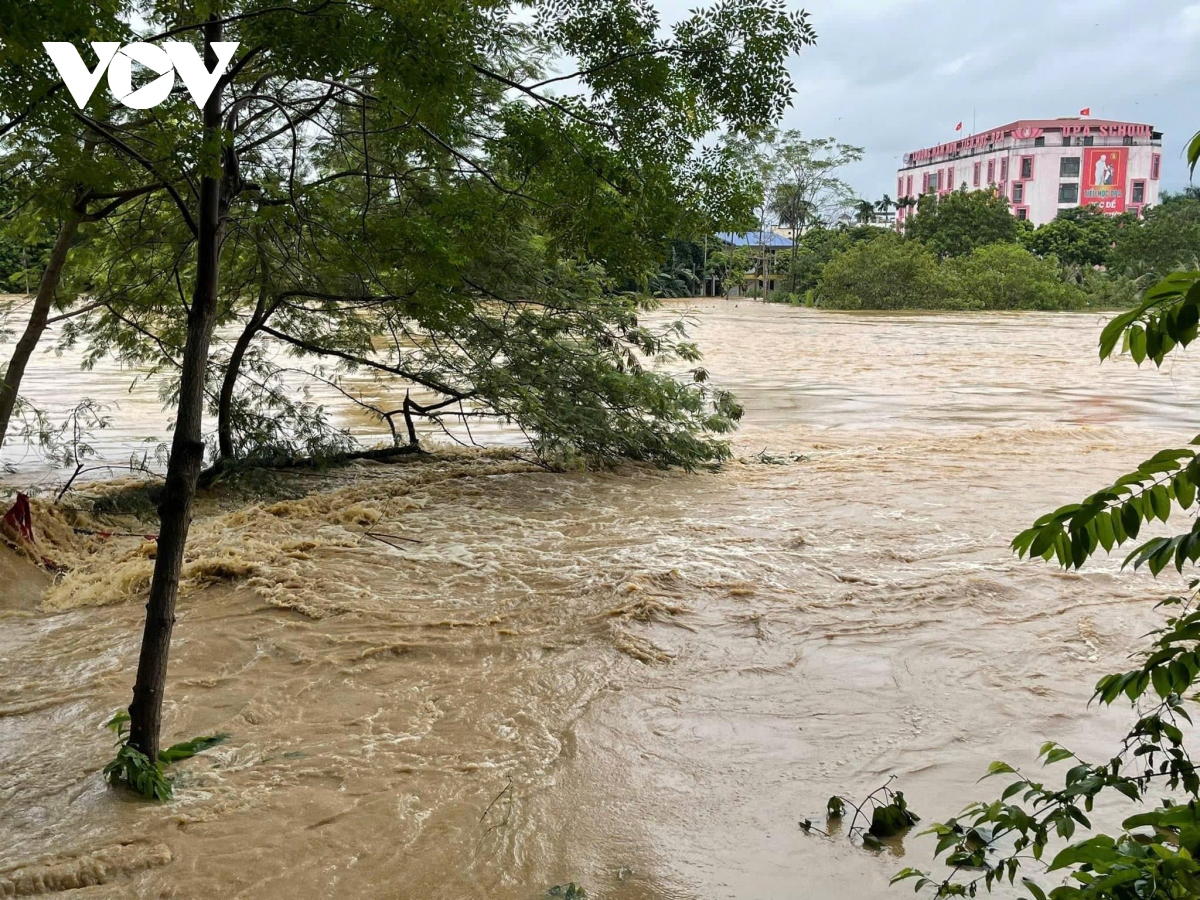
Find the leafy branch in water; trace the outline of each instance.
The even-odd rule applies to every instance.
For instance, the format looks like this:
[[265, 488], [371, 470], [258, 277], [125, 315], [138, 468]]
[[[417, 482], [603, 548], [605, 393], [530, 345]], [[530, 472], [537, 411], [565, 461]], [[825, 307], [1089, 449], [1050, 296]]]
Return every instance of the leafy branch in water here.
[[852, 840], [859, 840], [865, 849], [878, 850], [883, 848], [882, 839], [901, 836], [919, 821], [920, 817], [909, 809], [902, 792], [891, 790], [890, 785], [895, 776], [891, 776], [887, 782], [869, 794], [858, 804], [837, 795], [831, 796], [826, 805], [827, 831], [816, 828], [809, 819], [801, 820], [800, 826], [806, 833], [815, 831], [827, 837], [831, 837], [844, 819], [848, 809], [854, 809], [845, 834]]
[[113, 787], [124, 786], [128, 787], [147, 799], [164, 802], [174, 798], [171, 780], [165, 775], [165, 767], [169, 764], [190, 758], [201, 752], [228, 740], [229, 735], [225, 733], [198, 737], [191, 740], [175, 744], [159, 752], [154, 763], [143, 753], [128, 743], [128, 737], [130, 716], [127, 711], [121, 710], [105, 726], [116, 735], [117, 755], [105, 767], [103, 772], [106, 782]]

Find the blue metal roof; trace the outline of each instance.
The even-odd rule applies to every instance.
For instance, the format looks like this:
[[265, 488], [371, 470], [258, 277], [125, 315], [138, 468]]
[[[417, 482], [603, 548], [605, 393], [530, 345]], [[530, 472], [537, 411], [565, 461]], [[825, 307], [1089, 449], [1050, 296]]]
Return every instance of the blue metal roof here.
[[792, 241], [772, 231], [756, 231], [743, 233], [719, 233], [718, 237], [724, 242], [736, 246], [744, 246], [780, 248], [789, 248], [793, 246]]

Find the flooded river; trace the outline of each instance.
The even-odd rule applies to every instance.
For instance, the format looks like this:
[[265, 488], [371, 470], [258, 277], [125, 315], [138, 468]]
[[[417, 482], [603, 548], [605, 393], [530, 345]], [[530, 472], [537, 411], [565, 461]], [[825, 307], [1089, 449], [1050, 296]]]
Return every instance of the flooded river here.
[[[1086, 710], [1090, 684], [1121, 661], [1154, 620], [1153, 603], [1168, 588], [1103, 559], [1077, 575], [1012, 558], [1006, 543], [1039, 514], [1097, 488], [1164, 445], [1190, 441], [1200, 422], [1197, 361], [1184, 357], [1162, 372], [1096, 360], [1099, 315], [846, 315], [728, 301], [695, 306], [695, 333], [715, 381], [737, 393], [748, 408], [733, 462], [717, 473], [550, 474], [506, 455], [449, 455], [434, 462], [364, 465], [326, 477], [294, 478], [291, 494], [248, 505], [207, 499], [195, 524], [171, 665], [165, 723], [168, 741], [223, 730], [230, 742], [176, 767], [176, 801], [156, 808], [105, 789], [100, 772], [112, 749], [101, 723], [129, 701], [150, 562], [139, 538], [114, 538], [80, 550], [75, 570], [35, 598], [0, 600], [0, 896], [89, 885], [83, 898], [543, 898], [551, 886], [577, 881], [596, 899], [877, 898], [901, 865], [932, 865], [927, 838], [878, 855], [802, 833], [796, 822], [821, 816], [829, 794], [864, 795], [892, 776], [925, 819], [945, 818], [996, 788], [973, 783], [994, 758], [1029, 766], [1043, 739], [1100, 755], [1128, 720], [1127, 710]], [[143, 398], [113, 414], [126, 435], [165, 432], [156, 403]], [[41, 359], [28, 391], [34, 399], [74, 377]], [[128, 376], [106, 396], [100, 375], [86, 392], [125, 405]], [[38, 587], [35, 576], [9, 559], [6, 583]]]

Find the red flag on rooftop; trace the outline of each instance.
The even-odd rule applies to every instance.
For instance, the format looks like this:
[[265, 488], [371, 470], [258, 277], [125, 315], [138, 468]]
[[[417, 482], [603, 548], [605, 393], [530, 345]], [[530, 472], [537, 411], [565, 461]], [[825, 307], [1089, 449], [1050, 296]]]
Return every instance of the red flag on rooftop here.
[[963, 122], [960, 121], [957, 125], [955, 129], [956, 132], [961, 132], [963, 128]]
[[1089, 106], [1080, 110], [1080, 116], [1091, 116], [1091, 111]]

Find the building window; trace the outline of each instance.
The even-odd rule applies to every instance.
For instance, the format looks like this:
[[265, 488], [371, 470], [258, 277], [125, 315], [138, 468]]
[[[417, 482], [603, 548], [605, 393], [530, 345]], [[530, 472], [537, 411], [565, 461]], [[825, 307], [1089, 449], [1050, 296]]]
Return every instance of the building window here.
[[1072, 138], [1065, 134], [1062, 138], [1062, 146], [1072, 146]]
[[1023, 180], [1029, 180], [1033, 178], [1033, 165], [1034, 161], [1032, 156], [1022, 156], [1020, 162], [1020, 178]]
[[974, 163], [973, 172], [973, 186], [977, 188], [980, 187], [981, 181], [981, 163], [977, 161]]
[[1028, 218], [1029, 211], [1027, 207], [1018, 207], [1015, 211], [1017, 220], [1027, 220]]
[[1151, 180], [1157, 180], [1160, 178], [1161, 159], [1161, 154], [1152, 154], [1151, 173]]
[[1077, 204], [1079, 197], [1079, 185], [1076, 183], [1061, 183], [1059, 189], [1059, 198], [1058, 202], [1061, 204]]
[[1000, 162], [1000, 182], [1003, 183], [1008, 180], [1008, 157], [1003, 157]]
[[906, 196], [913, 196], [913, 175], [908, 175], [906, 181]]
[[1132, 146], [1134, 143], [1134, 138], [1130, 135], [1126, 135], [1123, 139], [1123, 145], [1128, 146]]
[[903, 176], [898, 177], [897, 188], [897, 198], [899, 199], [903, 197], [903, 189], [904, 181]]
[[1080, 174], [1081, 158], [1076, 156], [1070, 156], [1060, 158], [1060, 177], [1065, 178], [1078, 178]]
[[922, 192], [923, 194], [928, 192], [929, 182], [929, 173], [925, 172], [922, 176]]
[[1045, 147], [1045, 137], [1041, 136], [1034, 139], [1034, 147], [1036, 148]]
[[987, 179], [989, 185], [994, 184], [996, 180], [995, 177], [995, 159], [988, 160]]
[[1024, 182], [1013, 182], [1012, 199], [1014, 204], [1019, 204], [1024, 202]]
[[1140, 181], [1134, 181], [1132, 187], [1132, 204], [1140, 204], [1144, 203], [1145, 197], [1145, 181], [1138, 180]]
[[1090, 135], [1083, 137], [1083, 146], [1094, 146], [1094, 137]]

